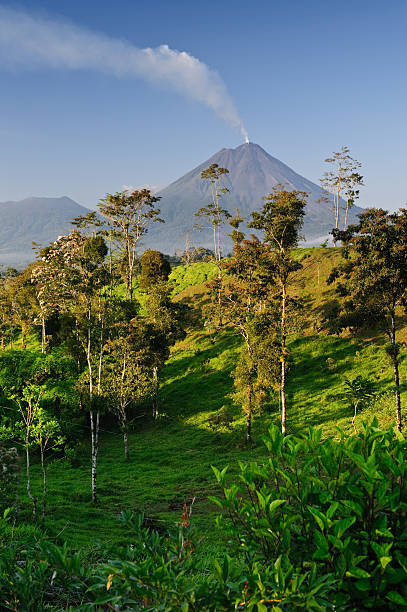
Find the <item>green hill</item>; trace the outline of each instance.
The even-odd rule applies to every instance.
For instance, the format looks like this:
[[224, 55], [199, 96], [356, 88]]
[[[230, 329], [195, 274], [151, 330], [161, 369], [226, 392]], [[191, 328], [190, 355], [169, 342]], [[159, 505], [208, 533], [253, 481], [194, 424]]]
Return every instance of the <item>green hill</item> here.
[[[130, 462], [124, 460], [122, 437], [113, 424], [105, 419], [102, 424], [98, 480], [100, 503], [94, 508], [90, 498], [90, 450], [87, 438], [67, 457], [62, 457], [49, 464], [49, 507], [45, 527], [54, 535], [60, 535], [76, 546], [90, 546], [97, 541], [116, 543], [126, 541], [126, 534], [117, 519], [121, 510], [143, 511], [153, 522], [173, 522], [178, 519], [184, 503], [195, 497], [193, 521], [210, 545], [215, 538], [212, 528], [215, 509], [207, 498], [217, 489], [210, 465], [221, 467], [229, 463], [234, 473], [238, 460], [263, 459], [262, 436], [271, 423], [278, 423], [280, 416], [277, 395], [271, 398], [254, 420], [253, 430], [254, 444], [247, 448], [244, 443], [244, 418], [239, 407], [233, 404], [233, 388], [230, 372], [234, 367], [240, 348], [240, 338], [227, 330], [214, 334], [202, 322], [199, 312], [206, 298], [205, 281], [217, 274], [214, 266], [208, 262], [175, 267], [170, 277], [174, 285], [174, 299], [185, 301], [192, 309], [187, 336], [175, 345], [165, 368], [161, 391], [161, 416], [156, 422], [148, 418], [134, 418], [130, 441]], [[300, 432], [309, 426], [322, 426], [323, 436], [337, 436], [337, 426], [351, 433], [352, 410], [345, 397], [345, 377], [365, 376], [375, 383], [377, 395], [368, 408], [360, 411], [355, 424], [376, 414], [383, 425], [391, 424], [395, 419], [394, 397], [392, 391], [392, 371], [382, 347], [385, 338], [372, 334], [370, 338], [345, 333], [339, 336], [330, 335], [324, 324], [324, 314], [336, 299], [333, 287], [327, 285], [326, 280], [332, 268], [339, 259], [339, 249], [298, 249], [297, 256], [304, 266], [294, 278], [293, 292], [302, 298], [307, 306], [300, 328], [289, 340], [292, 362], [288, 377], [287, 425], [290, 432]], [[230, 427], [212, 428], [210, 418], [225, 405], [233, 418]], [[31, 507], [22, 488], [20, 502], [28, 519]], [[34, 469], [33, 489], [41, 491], [40, 470]], [[406, 365], [401, 362], [401, 377], [406, 378]], [[403, 327], [400, 340], [406, 338], [407, 327]]]

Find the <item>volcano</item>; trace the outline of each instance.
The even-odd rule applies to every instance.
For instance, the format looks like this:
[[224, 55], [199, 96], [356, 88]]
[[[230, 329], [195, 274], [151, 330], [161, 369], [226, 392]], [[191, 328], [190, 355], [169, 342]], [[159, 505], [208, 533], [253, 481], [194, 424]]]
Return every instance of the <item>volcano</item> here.
[[[222, 205], [233, 215], [237, 207], [241, 215], [249, 220], [251, 212], [261, 209], [263, 197], [271, 192], [278, 184], [287, 189], [304, 191], [308, 194], [305, 219], [302, 231], [303, 245], [318, 245], [327, 238], [334, 225], [334, 218], [330, 203], [322, 200], [324, 193], [321, 187], [298, 174], [288, 166], [270, 155], [259, 145], [252, 143], [246, 143], [234, 149], [223, 149], [158, 193], [161, 198], [159, 205], [165, 224], [154, 224], [145, 241], [146, 246], [170, 253], [178, 249], [184, 250], [187, 236], [197, 245], [212, 248], [212, 231], [208, 227], [199, 232], [193, 230], [198, 220], [194, 213], [211, 201], [210, 184], [200, 178], [201, 172], [213, 164], [227, 168], [230, 173], [222, 177], [222, 185], [231, 190], [222, 196]], [[362, 208], [354, 207], [349, 214], [349, 222], [357, 221], [356, 215], [362, 212]], [[231, 250], [231, 241], [226, 238], [224, 244], [224, 252]]]

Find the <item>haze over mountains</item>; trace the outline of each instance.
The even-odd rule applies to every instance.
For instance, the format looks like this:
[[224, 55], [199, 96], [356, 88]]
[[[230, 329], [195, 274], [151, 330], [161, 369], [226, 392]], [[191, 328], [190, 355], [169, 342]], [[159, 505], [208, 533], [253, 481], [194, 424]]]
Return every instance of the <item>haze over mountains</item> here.
[[32, 247], [32, 241], [45, 246], [58, 237], [67, 233], [72, 229], [71, 221], [75, 217], [88, 213], [88, 209], [80, 205], [68, 197], [50, 198], [32, 197], [17, 202], [11, 201], [0, 203], [0, 264], [4, 266], [23, 267], [35, 259], [35, 254]]
[[[238, 208], [243, 217], [250, 218], [250, 212], [261, 209], [263, 196], [271, 192], [276, 185], [281, 184], [287, 188], [305, 191], [309, 194], [303, 231], [307, 243], [317, 245], [326, 238], [333, 225], [333, 214], [329, 204], [320, 201], [323, 194], [321, 187], [301, 176], [286, 165], [270, 155], [256, 143], [246, 143], [234, 149], [223, 149], [158, 193], [161, 198], [159, 205], [165, 224], [155, 223], [145, 238], [143, 246], [157, 249], [163, 252], [172, 254], [176, 250], [184, 250], [187, 236], [197, 245], [212, 248], [212, 232], [209, 226], [200, 232], [192, 231], [198, 220], [193, 213], [211, 201], [210, 184], [200, 178], [201, 172], [213, 163], [229, 169], [229, 175], [224, 175], [222, 184], [231, 190], [222, 197], [222, 205], [232, 213]], [[0, 203], [0, 265], [22, 267], [34, 259], [33, 241], [45, 246], [59, 236], [67, 233], [72, 229], [71, 220], [76, 216], [85, 214], [90, 211], [68, 197], [52, 198], [31, 197], [21, 201]], [[355, 207], [350, 212], [350, 222], [354, 221], [362, 209]], [[231, 250], [231, 241], [225, 240], [224, 251]]]

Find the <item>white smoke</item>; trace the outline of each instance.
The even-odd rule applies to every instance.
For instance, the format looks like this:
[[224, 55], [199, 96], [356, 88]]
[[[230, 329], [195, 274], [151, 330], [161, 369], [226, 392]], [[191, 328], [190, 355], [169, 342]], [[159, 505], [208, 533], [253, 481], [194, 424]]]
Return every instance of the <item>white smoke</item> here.
[[42, 68], [80, 70], [87, 69], [108, 73], [120, 78], [140, 77], [152, 82], [161, 83], [178, 92], [211, 108], [219, 117], [240, 130], [243, 138], [247, 140], [247, 133], [224, 83], [218, 73], [199, 60], [186, 52], [174, 50], [165, 45], [154, 48], [139, 49], [129, 42], [93, 32], [68, 22], [60, 21], [34, 16], [25, 12], [5, 7], [0, 7], [0, 66], [14, 68]]

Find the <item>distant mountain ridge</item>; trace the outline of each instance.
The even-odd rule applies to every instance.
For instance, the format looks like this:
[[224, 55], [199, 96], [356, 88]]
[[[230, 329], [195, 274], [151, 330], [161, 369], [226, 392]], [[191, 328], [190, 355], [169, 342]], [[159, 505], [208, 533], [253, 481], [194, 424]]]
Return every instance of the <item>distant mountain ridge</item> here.
[[[308, 193], [306, 213], [302, 232], [308, 244], [318, 244], [325, 239], [334, 225], [333, 213], [328, 202], [321, 202], [324, 193], [321, 187], [301, 176], [285, 164], [270, 155], [259, 145], [252, 143], [246, 143], [234, 149], [223, 149], [195, 168], [156, 194], [160, 196], [161, 216], [167, 223], [152, 227], [145, 241], [146, 245], [168, 252], [184, 248], [186, 232], [190, 231], [198, 220], [194, 215], [197, 210], [211, 201], [209, 182], [201, 180], [201, 172], [214, 163], [229, 170], [229, 174], [224, 176], [223, 184], [231, 191], [222, 197], [222, 205], [232, 213], [238, 208], [243, 217], [250, 218], [250, 213], [261, 208], [263, 197], [271, 192], [275, 186], [280, 184], [290, 190], [297, 189]], [[210, 248], [212, 244], [212, 233], [210, 228], [199, 232], [192, 232], [195, 243]], [[354, 206], [349, 215], [349, 222], [356, 220], [356, 215], [363, 210]], [[230, 239], [226, 239], [225, 248], [231, 249]]]
[[[308, 245], [318, 245], [326, 238], [334, 225], [333, 213], [329, 204], [321, 201], [324, 193], [321, 187], [298, 174], [285, 164], [270, 155], [258, 144], [248, 143], [233, 149], [223, 149], [171, 184], [157, 193], [161, 198], [158, 205], [165, 223], [154, 223], [143, 240], [140, 250], [146, 247], [154, 248], [169, 254], [185, 249], [187, 232], [196, 245], [212, 248], [212, 231], [208, 226], [200, 232], [193, 230], [198, 221], [195, 211], [211, 202], [210, 184], [201, 180], [201, 172], [214, 163], [229, 170], [229, 174], [224, 175], [223, 184], [231, 191], [222, 197], [222, 205], [232, 213], [238, 208], [243, 217], [250, 219], [250, 213], [261, 208], [263, 197], [271, 192], [275, 186], [281, 184], [287, 188], [304, 191], [309, 194], [302, 233]], [[87, 214], [90, 210], [65, 196], [56, 198], [31, 197], [17, 202], [12, 201], [0, 203], [0, 265], [22, 267], [34, 260], [32, 241], [44, 246], [72, 230], [71, 222], [74, 217]], [[349, 212], [349, 223], [354, 222], [363, 209], [355, 207]], [[230, 251], [232, 246], [230, 238], [224, 238], [224, 253]]]
[[68, 197], [51, 198], [32, 197], [19, 201], [11, 201], [0, 203], [0, 264], [4, 266], [22, 267], [34, 260], [35, 256], [32, 247], [32, 242], [36, 242], [44, 246], [55, 240], [58, 236], [68, 233], [72, 228], [71, 222], [74, 217], [89, 213], [88, 209], [80, 205]]

